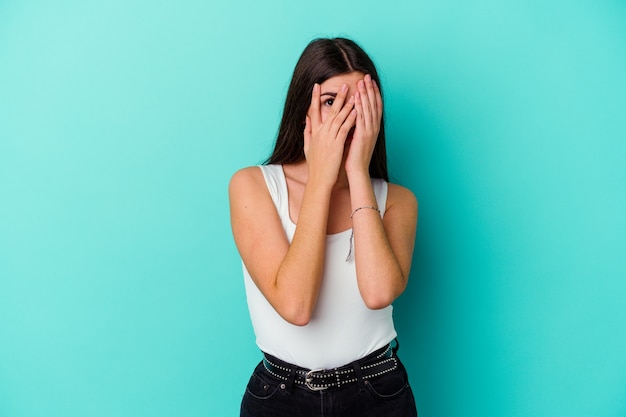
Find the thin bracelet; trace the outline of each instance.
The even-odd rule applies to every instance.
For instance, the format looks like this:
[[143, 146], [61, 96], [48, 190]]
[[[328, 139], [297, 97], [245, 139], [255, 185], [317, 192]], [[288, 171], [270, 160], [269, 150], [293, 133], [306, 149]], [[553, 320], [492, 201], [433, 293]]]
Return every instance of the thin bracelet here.
[[[345, 262], [349, 262], [352, 258], [353, 252], [353, 247], [354, 229], [352, 229], [349, 242], [349, 252], [345, 260]], [[376, 211], [380, 213], [380, 209], [374, 206], [362, 206], [357, 208], [351, 213], [350, 217], [352, 220], [352, 218], [356, 212], [362, 209], [371, 209]]]
[[351, 213], [350, 218], [352, 219], [355, 213], [360, 210], [363, 209], [372, 209], [380, 213], [380, 209], [374, 206], [362, 206], [357, 208]]

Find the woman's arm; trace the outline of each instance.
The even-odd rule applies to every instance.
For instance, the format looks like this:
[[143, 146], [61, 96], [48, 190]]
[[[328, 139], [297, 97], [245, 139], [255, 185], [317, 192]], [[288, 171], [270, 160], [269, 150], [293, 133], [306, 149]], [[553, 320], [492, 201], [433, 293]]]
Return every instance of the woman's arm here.
[[295, 325], [307, 325], [314, 308], [320, 288], [324, 255], [325, 235], [330, 197], [330, 192], [322, 187], [306, 187], [298, 222], [292, 243], [289, 244], [276, 209], [267, 189], [261, 170], [257, 167], [250, 167], [237, 172], [232, 178], [229, 188], [232, 230], [235, 241], [243, 261], [254, 282], [276, 311], [287, 321]]
[[320, 88], [317, 84], [313, 89], [310, 115], [305, 121], [304, 144], [308, 174], [299, 211], [296, 229], [291, 244], [289, 244], [260, 169], [253, 167], [239, 171], [233, 176], [229, 188], [232, 228], [235, 241], [244, 263], [256, 285], [276, 311], [287, 321], [296, 325], [304, 325], [308, 323], [315, 307], [320, 288], [324, 263], [326, 234], [331, 194], [338, 175], [345, 139], [356, 118], [352, 100], [344, 106], [348, 88], [343, 88], [337, 95], [331, 109], [331, 114], [322, 122], [320, 118]]
[[355, 108], [357, 112], [356, 128], [346, 161], [346, 170], [350, 187], [356, 268], [359, 290], [366, 305], [373, 309], [383, 308], [391, 304], [406, 288], [412, 258], [417, 220], [417, 202], [413, 194], [407, 189], [393, 184], [389, 184], [386, 212], [382, 220], [378, 211], [370, 209], [358, 209], [362, 207], [373, 207], [377, 205], [369, 174], [369, 166], [380, 128], [383, 104], [379, 88], [368, 74], [358, 84], [358, 90], [355, 96]]
[[[410, 190], [394, 184], [389, 184], [386, 211], [382, 220], [378, 211], [370, 209], [359, 210], [353, 214], [354, 249], [358, 284], [361, 295], [368, 308], [379, 309], [388, 306], [403, 292], [407, 285], [414, 245], [417, 220], [417, 201]], [[369, 175], [365, 174], [360, 176], [353, 175], [350, 179], [352, 207], [353, 211], [362, 206], [377, 206]]]

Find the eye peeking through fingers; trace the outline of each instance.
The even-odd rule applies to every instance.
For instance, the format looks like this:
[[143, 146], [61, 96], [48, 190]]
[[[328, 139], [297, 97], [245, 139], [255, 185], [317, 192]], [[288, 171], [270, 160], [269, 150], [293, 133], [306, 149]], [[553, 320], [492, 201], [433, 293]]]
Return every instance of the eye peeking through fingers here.
[[322, 106], [327, 107], [331, 107], [334, 103], [336, 99], [337, 93], [328, 91], [322, 93], [320, 98]]

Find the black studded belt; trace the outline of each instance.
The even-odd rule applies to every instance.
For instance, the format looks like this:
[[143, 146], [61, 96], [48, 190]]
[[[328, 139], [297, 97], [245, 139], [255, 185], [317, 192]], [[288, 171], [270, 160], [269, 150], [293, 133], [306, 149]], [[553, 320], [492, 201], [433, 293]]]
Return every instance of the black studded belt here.
[[339, 387], [357, 382], [360, 378], [363, 380], [370, 380], [395, 370], [398, 366], [398, 362], [394, 354], [394, 349], [389, 345], [377, 351], [354, 363], [337, 368], [331, 369], [308, 369], [295, 366], [280, 360], [268, 354], [264, 354], [263, 363], [266, 370], [275, 377], [287, 381], [293, 377], [296, 384], [304, 386], [313, 391], [319, 391], [331, 388]]

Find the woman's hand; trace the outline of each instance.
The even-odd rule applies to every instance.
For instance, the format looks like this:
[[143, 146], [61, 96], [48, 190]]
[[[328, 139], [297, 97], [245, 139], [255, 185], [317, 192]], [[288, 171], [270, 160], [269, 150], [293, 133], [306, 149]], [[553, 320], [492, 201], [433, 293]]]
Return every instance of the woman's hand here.
[[355, 95], [356, 125], [351, 143], [349, 145], [349, 149], [345, 164], [345, 168], [349, 175], [352, 172], [368, 173], [372, 155], [380, 129], [383, 107], [380, 91], [376, 83], [369, 74], [357, 83], [357, 91]]
[[343, 156], [346, 139], [350, 130], [355, 124], [357, 112], [354, 108], [354, 95], [346, 101], [348, 86], [344, 84], [336, 96], [328, 114], [323, 121], [320, 109], [320, 84], [315, 84], [313, 88], [311, 103], [305, 124], [304, 137], [304, 150], [309, 172], [309, 181], [319, 180], [328, 185], [334, 185], [337, 179]]

